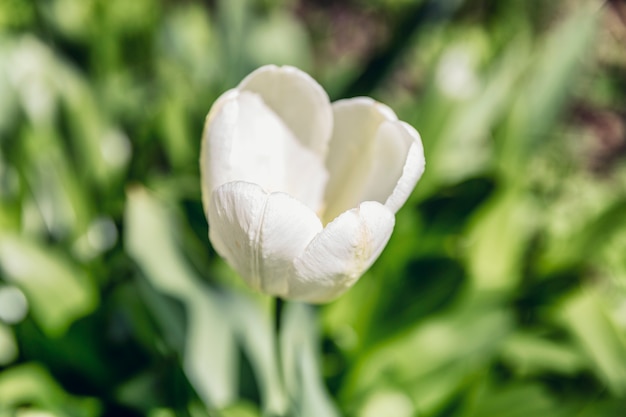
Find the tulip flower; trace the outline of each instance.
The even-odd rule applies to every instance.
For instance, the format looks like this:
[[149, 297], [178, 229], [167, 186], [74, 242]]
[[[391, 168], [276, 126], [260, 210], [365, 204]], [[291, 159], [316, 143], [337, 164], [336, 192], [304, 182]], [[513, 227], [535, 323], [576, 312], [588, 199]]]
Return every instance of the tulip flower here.
[[253, 71], [235, 88], [226, 92], [214, 103], [207, 116], [203, 134], [200, 161], [203, 203], [209, 226], [209, 238], [214, 248], [253, 289], [282, 298], [318, 303], [331, 301], [351, 287], [381, 254], [393, 231], [396, 212], [405, 202], [424, 171], [425, 161], [420, 136], [414, 128], [398, 119], [390, 108], [369, 98], [361, 97], [330, 102], [324, 89], [309, 75], [294, 67], [268, 65]]

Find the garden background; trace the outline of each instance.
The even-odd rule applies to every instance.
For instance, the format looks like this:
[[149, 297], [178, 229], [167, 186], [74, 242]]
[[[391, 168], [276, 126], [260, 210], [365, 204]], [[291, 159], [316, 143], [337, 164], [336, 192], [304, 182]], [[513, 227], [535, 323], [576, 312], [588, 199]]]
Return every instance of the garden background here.
[[[626, 2], [572, 0], [212, 0], [0, 0], [0, 416], [43, 417], [151, 416], [302, 416], [617, 417], [626, 415]], [[345, 296], [322, 307], [287, 302], [282, 311], [280, 338], [275, 338], [272, 299], [250, 292], [210, 246], [200, 198], [198, 156], [204, 118], [214, 100], [252, 70], [266, 63], [294, 65], [312, 74], [334, 99], [366, 94], [386, 103], [421, 133], [426, 153], [427, 171], [406, 205], [398, 212], [395, 233], [379, 260]]]

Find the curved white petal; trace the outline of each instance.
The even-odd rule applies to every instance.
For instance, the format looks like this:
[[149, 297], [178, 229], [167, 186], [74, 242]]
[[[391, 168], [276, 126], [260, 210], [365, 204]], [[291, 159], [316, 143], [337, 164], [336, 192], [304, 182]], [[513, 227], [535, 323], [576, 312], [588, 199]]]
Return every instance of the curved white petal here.
[[243, 182], [231, 182], [218, 187], [212, 194], [208, 211], [209, 227], [209, 237], [214, 247], [242, 277], [252, 288], [273, 295], [286, 296], [293, 261], [322, 229], [321, 223], [314, 212], [297, 200], [284, 193], [266, 193], [259, 185]]
[[331, 133], [333, 121], [330, 101], [326, 92], [310, 75], [294, 67], [288, 66], [278, 67], [274, 65], [266, 65], [249, 74], [239, 85], [238, 89], [242, 91], [250, 91], [260, 95], [265, 103], [280, 117], [301, 143], [321, 157], [325, 157]]
[[259, 187], [252, 184], [241, 182], [232, 182], [221, 186], [214, 190], [209, 201], [208, 209], [209, 237], [214, 249], [227, 261], [250, 286], [259, 290], [261, 286], [256, 259], [258, 254], [257, 245], [257, 236], [268, 194]]
[[402, 169], [402, 173], [396, 184], [392, 193], [385, 202], [385, 206], [395, 213], [402, 207], [414, 189], [416, 184], [421, 177], [425, 169], [425, 159], [423, 145], [419, 133], [410, 125], [404, 122], [400, 122], [412, 140], [404, 165]]
[[424, 170], [424, 161], [421, 140], [415, 129], [403, 122], [398, 121], [394, 112], [388, 107], [369, 98], [360, 97], [352, 99], [341, 100], [333, 104], [335, 123], [326, 163], [330, 176], [324, 198], [326, 208], [323, 217], [324, 222], [328, 222], [344, 211], [357, 206], [362, 201], [377, 201], [385, 204], [395, 213], [404, 203]]
[[226, 92], [215, 102], [206, 118], [200, 157], [203, 202], [209, 223], [209, 237], [215, 248], [252, 288], [269, 294], [310, 302], [331, 301], [351, 287], [379, 256], [388, 241], [395, 223], [394, 214], [406, 201], [424, 170], [424, 152], [419, 134], [409, 125], [398, 120], [392, 109], [369, 98], [349, 99], [330, 104], [327, 94], [309, 75], [293, 67], [278, 67], [270, 65], [253, 72], [234, 89]]
[[256, 183], [269, 192], [281, 191], [288, 193], [303, 202], [313, 210], [320, 209], [324, 189], [328, 175], [321, 158], [298, 141], [283, 122], [264, 102], [257, 94], [232, 90], [220, 97], [207, 116], [203, 137], [200, 161], [202, 180], [203, 201], [206, 210], [212, 190], [230, 181], [243, 181]]
[[311, 242], [304, 251], [294, 262], [294, 275], [289, 284], [288, 297], [306, 302], [327, 302], [337, 297], [350, 288], [378, 257], [390, 238], [395, 222], [394, 214], [385, 206], [376, 202], [364, 202], [359, 207], [343, 213], [325, 227]]

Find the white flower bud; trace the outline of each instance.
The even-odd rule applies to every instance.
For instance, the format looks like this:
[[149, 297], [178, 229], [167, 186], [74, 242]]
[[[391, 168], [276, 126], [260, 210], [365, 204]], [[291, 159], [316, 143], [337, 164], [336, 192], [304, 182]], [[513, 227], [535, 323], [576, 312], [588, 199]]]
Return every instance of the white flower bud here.
[[226, 92], [215, 102], [206, 118], [200, 159], [203, 201], [209, 224], [209, 237], [214, 247], [252, 288], [274, 296], [310, 302], [326, 302], [336, 298], [352, 286], [380, 255], [391, 235], [397, 210], [404, 204], [424, 171], [425, 161], [420, 135], [411, 126], [399, 120], [390, 108], [369, 98], [361, 97], [331, 102], [322, 87], [307, 74], [293, 67], [278, 67], [270, 65], [259, 68], [247, 77], [234, 89]]

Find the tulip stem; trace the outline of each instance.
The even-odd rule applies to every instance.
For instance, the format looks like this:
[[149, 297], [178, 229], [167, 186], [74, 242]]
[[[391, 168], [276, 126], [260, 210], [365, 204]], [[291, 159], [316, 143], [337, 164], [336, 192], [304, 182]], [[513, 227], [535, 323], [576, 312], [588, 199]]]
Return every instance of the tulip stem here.
[[277, 341], [278, 343], [278, 338], [280, 334], [280, 331], [282, 319], [281, 320], [283, 310], [284, 302], [281, 298], [277, 297], [276, 296], [275, 301], [274, 320], [275, 332], [277, 336]]
[[281, 328], [283, 324], [282, 318], [284, 306], [285, 302], [280, 297], [275, 297], [274, 312], [274, 336], [277, 371], [278, 371], [279, 379], [284, 388], [286, 394], [287, 390], [285, 383], [284, 377], [283, 360], [282, 355], [283, 353], [281, 345]]

